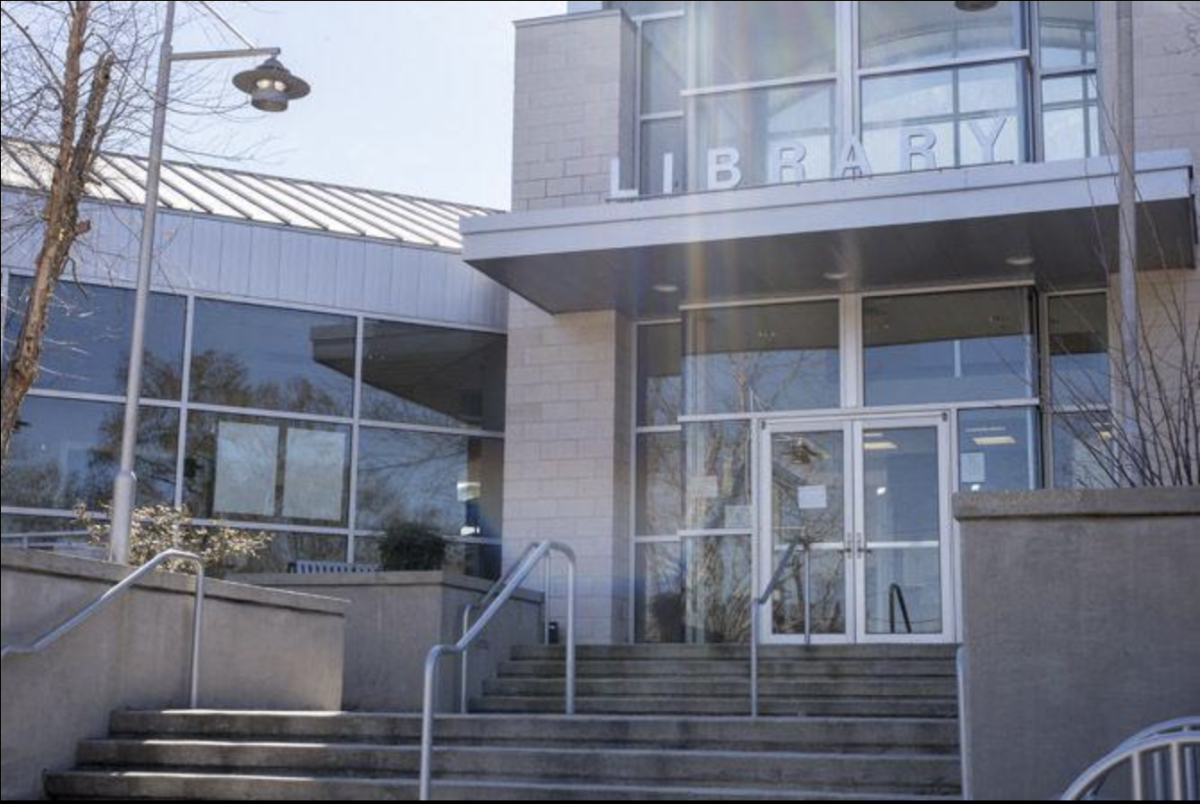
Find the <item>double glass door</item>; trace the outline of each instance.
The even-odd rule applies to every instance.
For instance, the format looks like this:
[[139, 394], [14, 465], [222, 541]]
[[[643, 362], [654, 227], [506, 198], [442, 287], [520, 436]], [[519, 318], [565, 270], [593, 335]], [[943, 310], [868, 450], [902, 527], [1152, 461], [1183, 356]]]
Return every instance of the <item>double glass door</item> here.
[[950, 491], [950, 430], [944, 416], [920, 416], [828, 422], [771, 423], [764, 428], [762, 450], [767, 491], [762, 497], [761, 534], [759, 541], [759, 590], [779, 571], [782, 581], [771, 602], [761, 613], [766, 641], [828, 643], [869, 642], [946, 642], [951, 634]]

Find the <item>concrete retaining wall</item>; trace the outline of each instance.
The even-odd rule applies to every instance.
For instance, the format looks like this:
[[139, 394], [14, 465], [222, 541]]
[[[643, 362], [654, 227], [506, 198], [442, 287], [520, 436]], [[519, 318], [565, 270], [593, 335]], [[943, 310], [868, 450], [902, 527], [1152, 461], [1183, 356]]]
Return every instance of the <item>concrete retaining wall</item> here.
[[1176, 717], [1200, 714], [1200, 489], [1140, 491], [1062, 492], [959, 497], [955, 508], [962, 535], [969, 774], [975, 799], [1056, 799], [1089, 766], [1142, 728]]
[[[190, 578], [162, 573], [151, 577], [124, 598], [40, 656], [13, 656], [2, 663], [3, 800], [38, 798], [42, 771], [72, 768], [79, 741], [106, 736], [110, 714], [117, 709], [168, 708], [187, 704], [194, 582]], [[203, 707], [316, 711], [337, 710], [342, 697], [344, 602], [211, 581], [205, 617], [200, 703]], [[98, 598], [129, 572], [113, 565], [41, 553], [3, 549], [0, 564], [2, 643], [21, 644], [36, 639]]]
[[[423, 700], [424, 663], [429, 650], [437, 644], [452, 644], [460, 640], [463, 609], [481, 598], [491, 585], [476, 579], [437, 573], [387, 573], [355, 576], [336, 575], [316, 576], [274, 575], [243, 576], [240, 581], [261, 586], [320, 595], [350, 601], [346, 627], [346, 665], [344, 709], [361, 712], [420, 712]], [[472, 696], [481, 692], [484, 679], [492, 677], [499, 663], [508, 660], [514, 644], [536, 644], [543, 639], [541, 594], [520, 593], [499, 615], [470, 655], [470, 688]], [[441, 664], [439, 709], [443, 712], [457, 711], [459, 661], [449, 657]]]

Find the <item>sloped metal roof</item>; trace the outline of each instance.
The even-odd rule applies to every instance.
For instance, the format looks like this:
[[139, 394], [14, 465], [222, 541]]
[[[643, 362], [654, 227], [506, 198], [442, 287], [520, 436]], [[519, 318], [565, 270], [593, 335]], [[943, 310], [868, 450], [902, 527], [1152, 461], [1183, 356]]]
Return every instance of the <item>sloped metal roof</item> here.
[[[228, 219], [400, 242], [408, 245], [461, 250], [460, 219], [482, 217], [496, 212], [485, 208], [402, 195], [170, 161], [163, 164], [160, 203], [163, 210], [216, 216]], [[88, 192], [95, 199], [139, 206], [144, 205], [148, 160], [142, 157], [106, 154], [99, 156]], [[0, 142], [0, 183], [7, 187], [46, 192], [53, 172], [54, 148], [46, 145], [10, 139]]]

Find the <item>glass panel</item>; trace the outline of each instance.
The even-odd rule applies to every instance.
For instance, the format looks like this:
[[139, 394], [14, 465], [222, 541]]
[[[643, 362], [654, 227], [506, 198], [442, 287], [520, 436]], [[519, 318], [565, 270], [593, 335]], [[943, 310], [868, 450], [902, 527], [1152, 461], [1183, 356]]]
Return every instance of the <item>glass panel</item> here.
[[1109, 351], [1109, 315], [1107, 294], [1101, 293], [1087, 296], [1054, 297], [1049, 300], [1049, 335], [1053, 401], [1056, 406], [1107, 406], [1111, 397], [1111, 385]]
[[[79, 284], [64, 280], [58, 287], [51, 305], [36, 388], [121, 396], [125, 395], [135, 295], [132, 291]], [[184, 298], [152, 293], [148, 306], [143, 394], [145, 399], [180, 400], [186, 305]], [[9, 292], [15, 306], [4, 321], [4, 354], [5, 373], [12, 344], [19, 335], [28, 303], [29, 279], [22, 277], [11, 277]]]
[[868, 406], [1018, 399], [1036, 397], [1035, 344], [1031, 291], [1019, 289], [868, 299], [863, 303], [864, 325], [866, 397]]
[[487, 333], [403, 324], [366, 321], [364, 329], [364, 343], [362, 416], [367, 420], [447, 427], [460, 427], [499, 432], [504, 430], [507, 342], [505, 336]]
[[1039, 416], [1036, 409], [964, 411], [959, 413], [959, 489], [964, 492], [997, 492], [1034, 490], [1041, 487], [1040, 436]]
[[941, 634], [943, 630], [941, 579], [941, 554], [939, 548], [916, 548], [876, 550], [866, 558], [866, 630], [869, 635]]
[[248, 561], [239, 571], [246, 573], [281, 573], [294, 572], [296, 562], [316, 562], [338, 564], [345, 564], [347, 560], [348, 538], [342, 535], [296, 534], [272, 533], [269, 548], [264, 555]]
[[[812, 635], [843, 635], [847, 632], [846, 605], [846, 556], [839, 550], [817, 550], [808, 553], [798, 552], [793, 556], [789, 571], [773, 602], [773, 632], [778, 635], [805, 635], [805, 561], [811, 555], [812, 566], [810, 579], [812, 598]], [[778, 560], [782, 560], [783, 553], [777, 553]]]
[[655, 21], [648, 21], [642, 24], [642, 76], [641, 97], [643, 114], [652, 114], [683, 111], [681, 93], [685, 86], [685, 76], [687, 65], [686, 40], [686, 22], [682, 17]]
[[749, 607], [752, 569], [751, 552], [752, 539], [748, 536], [686, 538], [683, 543], [686, 583], [685, 635], [688, 644], [746, 643], [750, 639]]
[[90, 544], [88, 532], [73, 518], [30, 517], [4, 514], [0, 519], [0, 540], [5, 548], [43, 550], [68, 554], [98, 560], [107, 560], [106, 547]]
[[752, 525], [750, 457], [750, 427], [748, 422], [722, 422], [685, 425], [684, 429], [686, 462], [686, 530], [748, 530]]
[[193, 401], [206, 404], [333, 416], [350, 416], [352, 412], [356, 327], [353, 319], [299, 311], [202, 300], [196, 303], [191, 385]]
[[663, 195], [665, 179], [664, 160], [667, 154], [673, 154], [673, 170], [670, 194], [683, 192], [688, 185], [687, 160], [685, 150], [685, 121], [681, 118], [649, 121], [642, 124], [641, 163], [641, 191], [644, 196]]
[[870, 78], [863, 81], [862, 119], [863, 143], [875, 173], [880, 174], [982, 164], [1024, 162], [1026, 153], [1023, 117], [1022, 82], [1016, 63], [992, 65]]
[[691, 415], [767, 411], [830, 409], [840, 407], [839, 307], [836, 301], [804, 304], [704, 310], [688, 313], [685, 319], [687, 338], [685, 364], [687, 410]]
[[346, 526], [349, 491], [350, 428], [241, 416], [195, 412], [190, 415], [185, 473], [185, 501], [197, 518], [252, 522], [275, 522], [306, 526], [342, 527]]
[[496, 540], [500, 538], [502, 522], [503, 441], [437, 434], [393, 431], [364, 428], [360, 435], [360, 449], [357, 528], [379, 532], [394, 524], [414, 523], [426, 526], [447, 537]]
[[1043, 69], [1053, 69], [1090, 66], [1096, 64], [1097, 40], [1096, 32], [1095, 3], [1090, 1], [1062, 0], [1043, 0], [1039, 4], [1041, 59]]
[[640, 426], [662, 426], [675, 424], [679, 416], [683, 398], [681, 365], [682, 355], [682, 328], [678, 323], [669, 325], [640, 327], [638, 331], [638, 422]]
[[813, 86], [765, 89], [698, 97], [693, 101], [698, 139], [694, 151], [702, 161], [692, 178], [693, 189], [709, 190], [707, 159], [711, 149], [734, 148], [740, 153], [741, 186], [747, 187], [832, 177], [834, 158], [834, 89], [832, 85], [821, 84]]
[[1055, 489], [1106, 489], [1119, 485], [1120, 473], [1117, 468], [1118, 446], [1114, 435], [1111, 414], [1105, 411], [1068, 414], [1054, 414], [1052, 428]]
[[1046, 161], [1092, 158], [1101, 155], [1101, 143], [1098, 94], [1095, 74], [1047, 79], [1043, 81], [1043, 117]]
[[921, 543], [940, 542], [942, 535], [941, 483], [938, 431], [931, 428], [868, 430], [864, 433], [863, 464], [865, 536], [869, 545], [895, 543]]
[[675, 644], [685, 642], [685, 604], [684, 571], [679, 543], [643, 544], [637, 546], [637, 577], [635, 593], [635, 641], [641, 644]]
[[[29, 397], [21, 407], [19, 423], [3, 468], [2, 499], [4, 506], [70, 511], [81, 503], [95, 511], [111, 499], [112, 485], [118, 468], [124, 411], [122, 405]], [[174, 499], [179, 419], [178, 411], [145, 407], [141, 409], [136, 469], [139, 504], [169, 503]]]
[[683, 436], [677, 433], [640, 435], [637, 440], [637, 536], [664, 536], [677, 534], [683, 525]]
[[836, 70], [835, 2], [724, 2], [710, 1], [696, 3], [699, 50], [698, 58], [700, 87], [708, 87], [829, 73]]
[[847, 532], [845, 512], [845, 459], [844, 434], [839, 432], [774, 435], [772, 441], [772, 521], [775, 548], [784, 548], [794, 543], [806, 546], [823, 543], [843, 543]]
[[1022, 48], [1019, 2], [1004, 1], [987, 11], [963, 12], [950, 2], [927, 2], [864, 0], [860, 4], [861, 59], [863, 68], [887, 67], [917, 62], [978, 57]]

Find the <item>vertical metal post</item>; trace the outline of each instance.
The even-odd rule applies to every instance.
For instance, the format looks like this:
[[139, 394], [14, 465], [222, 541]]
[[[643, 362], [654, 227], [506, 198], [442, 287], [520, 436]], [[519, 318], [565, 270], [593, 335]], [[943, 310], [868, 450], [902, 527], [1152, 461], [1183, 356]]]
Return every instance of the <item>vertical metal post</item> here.
[[812, 551], [811, 546], [807, 546], [804, 552], [804, 590], [803, 590], [805, 605], [804, 618], [805, 616], [805, 637], [806, 647], [811, 647], [812, 643], [812, 630], [811, 615], [812, 611], [811, 596], [811, 567]]
[[759, 718], [759, 668], [760, 614], [757, 597], [751, 600], [750, 616], [751, 620], [750, 668], [751, 696], [751, 718]]
[[422, 715], [422, 735], [420, 760], [419, 801], [429, 801], [431, 796], [433, 739], [435, 696], [437, 683], [438, 663], [441, 656], [440, 648], [436, 648], [428, 655], [425, 666], [424, 687], [424, 703]]
[[137, 488], [135, 467], [139, 422], [139, 410], [144, 357], [145, 329], [154, 254], [159, 194], [173, 51], [173, 34], [177, 1], [170, 0], [167, 4], [160, 54], [147, 176], [143, 224], [140, 244], [135, 307], [132, 330], [119, 470], [114, 483], [112, 517], [110, 533], [110, 558], [114, 563], [127, 564], [129, 560], [131, 535]]
[[189, 705], [192, 710], [199, 709], [199, 687], [201, 667], [203, 616], [205, 606], [206, 588], [206, 572], [204, 566], [197, 561], [196, 591], [193, 618], [191, 671]]
[[543, 591], [543, 629], [544, 645], [549, 646], [551, 642], [551, 621], [550, 604], [552, 575], [551, 558], [552, 554], [548, 553], [544, 560]]
[[566, 716], [573, 716], [576, 712], [576, 669], [577, 623], [576, 596], [577, 572], [576, 562], [572, 559], [568, 561], [567, 590], [567, 612], [568, 630], [566, 650]]
[[1123, 368], [1128, 378], [1124, 383], [1126, 396], [1121, 402], [1124, 410], [1123, 425], [1125, 436], [1125, 449], [1133, 451], [1137, 460], [1142, 447], [1138, 434], [1138, 401], [1142, 384], [1140, 330], [1140, 312], [1137, 282], [1138, 234], [1136, 154], [1135, 44], [1132, 0], [1122, 0], [1117, 5], [1118, 84], [1117, 109], [1117, 150], [1119, 162], [1118, 194], [1119, 198], [1119, 244], [1120, 328]]
[[[470, 667], [469, 663], [470, 651], [469, 647], [460, 654], [460, 714], [465, 715], [469, 714], [469, 673]], [[471, 615], [474, 608], [473, 604], [468, 604], [464, 610], [461, 634], [465, 636], [469, 631], [471, 624]]]

